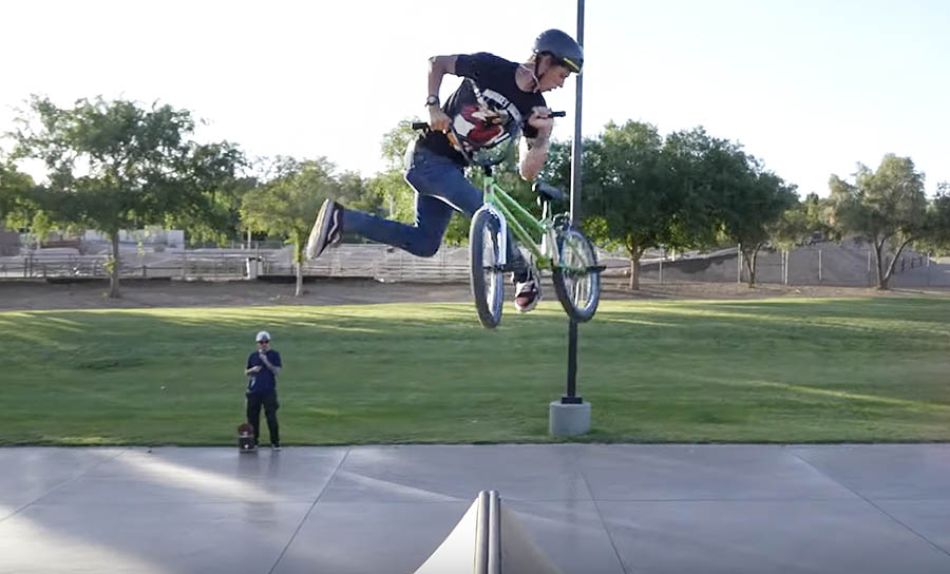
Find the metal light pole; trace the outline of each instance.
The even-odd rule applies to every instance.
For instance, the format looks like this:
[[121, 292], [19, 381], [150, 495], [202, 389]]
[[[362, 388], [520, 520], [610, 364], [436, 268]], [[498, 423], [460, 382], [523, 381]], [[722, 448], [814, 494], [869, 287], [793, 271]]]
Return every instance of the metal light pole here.
[[[581, 219], [580, 206], [580, 199], [582, 180], [582, 161], [583, 145], [581, 132], [582, 122], [582, 108], [583, 74], [577, 74], [576, 79], [576, 89], [574, 123], [574, 134], [572, 148], [571, 212], [571, 224], [579, 223]], [[568, 366], [566, 394], [561, 399], [562, 404], [580, 404], [584, 401], [576, 392], [577, 350], [578, 325], [574, 319], [570, 319], [568, 334]], [[577, 19], [577, 43], [583, 47], [584, 43], [584, 0], [578, 0]]]
[[[578, 396], [576, 386], [578, 326], [576, 320], [570, 319], [568, 333], [568, 365], [566, 394], [558, 401], [551, 402], [549, 409], [549, 432], [555, 436], [573, 436], [587, 433], [590, 429], [591, 405]], [[575, 122], [572, 155], [571, 208], [571, 225], [581, 220], [580, 203], [582, 172], [582, 151], [583, 145], [581, 133], [582, 117], [582, 97], [583, 75], [576, 75]], [[576, 41], [583, 47], [584, 25], [584, 0], [578, 0]]]

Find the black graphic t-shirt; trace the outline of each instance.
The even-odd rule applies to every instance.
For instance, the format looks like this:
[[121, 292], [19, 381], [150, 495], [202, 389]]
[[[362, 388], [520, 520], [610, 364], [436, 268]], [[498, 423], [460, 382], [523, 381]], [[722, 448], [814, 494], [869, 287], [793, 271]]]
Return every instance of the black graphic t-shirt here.
[[467, 162], [457, 148], [462, 147], [466, 152], [495, 146], [520, 132], [529, 138], [537, 137], [537, 130], [526, 123], [534, 107], [547, 105], [544, 98], [540, 93], [522, 91], [517, 85], [515, 79], [518, 64], [488, 53], [477, 53], [470, 55], [457, 55], [455, 68], [456, 74], [466, 78], [460, 86], [447, 100], [442, 109], [450, 117], [452, 124], [460, 138], [453, 143], [446, 134], [439, 132], [430, 132], [420, 137], [420, 144], [434, 153], [448, 157], [464, 167]]

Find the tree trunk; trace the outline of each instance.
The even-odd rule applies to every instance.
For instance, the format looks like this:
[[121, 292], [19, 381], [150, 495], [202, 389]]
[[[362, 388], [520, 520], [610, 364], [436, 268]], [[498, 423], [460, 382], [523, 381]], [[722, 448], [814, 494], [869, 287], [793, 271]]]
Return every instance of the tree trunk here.
[[754, 288], [756, 283], [756, 273], [757, 255], [762, 245], [761, 243], [756, 245], [750, 250], [743, 250], [743, 257], [748, 275], [749, 278], [748, 283], [748, 288]]
[[[896, 264], [904, 248], [912, 241], [908, 239], [901, 244], [895, 253], [885, 271], [882, 265], [878, 265], [879, 283], [878, 290], [889, 290], [889, 281], [893, 275]], [[879, 250], [883, 250], [883, 241]], [[878, 257], [880, 262], [880, 251]]]
[[884, 243], [886, 242], [886, 238], [879, 240], [875, 239], [873, 242], [875, 256], [878, 290], [887, 290], [888, 287], [883, 268], [883, 261], [882, 254]]
[[295, 297], [299, 297], [304, 294], [303, 283], [303, 262], [304, 258], [303, 256], [304, 244], [301, 240], [294, 243], [294, 260], [296, 275], [296, 280]]
[[119, 271], [120, 262], [119, 255], [119, 232], [117, 230], [111, 234], [112, 250], [112, 257], [110, 273], [110, 287], [109, 298], [120, 298], [121, 296], [120, 292]]
[[641, 266], [640, 259], [636, 257], [630, 257], [629, 281], [628, 286], [630, 290], [639, 290], [640, 286], [640, 280]]
[[295, 264], [296, 270], [296, 280], [295, 297], [299, 297], [304, 294], [303, 285], [303, 276], [302, 263], [299, 262]]
[[641, 260], [644, 250], [645, 249], [641, 248], [634, 244], [627, 246], [629, 258], [630, 258], [629, 281], [628, 286], [630, 290], [634, 291], [639, 290], [640, 286], [641, 264]]

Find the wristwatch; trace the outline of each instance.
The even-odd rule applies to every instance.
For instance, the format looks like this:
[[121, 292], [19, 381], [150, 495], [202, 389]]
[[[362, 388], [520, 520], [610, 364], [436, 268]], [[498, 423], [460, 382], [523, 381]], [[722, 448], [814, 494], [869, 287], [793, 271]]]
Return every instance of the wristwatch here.
[[425, 105], [426, 107], [435, 106], [439, 106], [440, 101], [438, 96], [436, 95], [429, 95], [426, 100]]

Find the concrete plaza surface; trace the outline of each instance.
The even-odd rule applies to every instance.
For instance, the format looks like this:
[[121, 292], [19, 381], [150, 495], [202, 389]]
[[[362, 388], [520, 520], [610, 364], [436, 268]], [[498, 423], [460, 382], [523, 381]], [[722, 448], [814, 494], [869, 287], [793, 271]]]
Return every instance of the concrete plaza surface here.
[[950, 573], [950, 445], [628, 445], [560, 444], [556, 445], [430, 445], [337, 447], [296, 447], [240, 455], [235, 448], [74, 448], [0, 447], [0, 573], [114, 572], [133, 573], [412, 573], [454, 528], [480, 490], [495, 489], [542, 552], [564, 573]]

